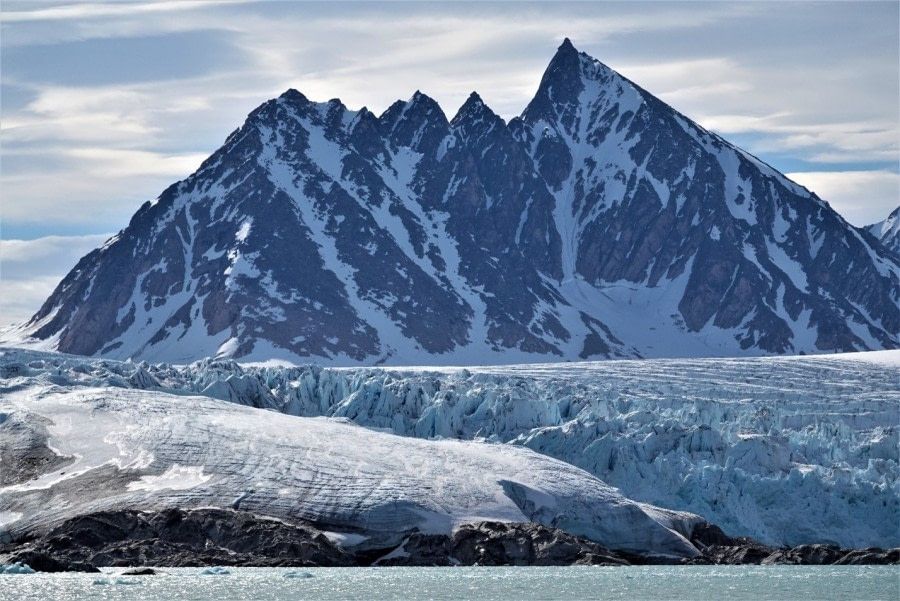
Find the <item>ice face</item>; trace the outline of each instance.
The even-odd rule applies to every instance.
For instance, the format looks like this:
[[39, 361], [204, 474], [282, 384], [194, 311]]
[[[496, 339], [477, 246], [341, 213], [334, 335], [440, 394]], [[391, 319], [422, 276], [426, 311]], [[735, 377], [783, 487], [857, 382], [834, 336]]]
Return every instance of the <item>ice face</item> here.
[[0, 574], [4, 574], [8, 575], [13, 574], [33, 574], [36, 572], [29, 565], [18, 562], [10, 564], [0, 564]]
[[[409, 437], [476, 439], [505, 443], [488, 449], [524, 446], [584, 469], [623, 492], [629, 498], [702, 515], [732, 535], [748, 535], [773, 545], [832, 541], [847, 547], [900, 545], [900, 469], [897, 462], [900, 425], [900, 353], [894, 351], [841, 356], [716, 360], [665, 360], [471, 368], [413, 369], [324, 369], [316, 367], [268, 367], [206, 361], [183, 367], [124, 363], [8, 350], [2, 358], [7, 387], [61, 384], [77, 389], [90, 386], [149, 387], [172, 394], [198, 394], [299, 416], [330, 416]], [[167, 481], [164, 468], [131, 486]], [[209, 471], [169, 473], [198, 480]]]

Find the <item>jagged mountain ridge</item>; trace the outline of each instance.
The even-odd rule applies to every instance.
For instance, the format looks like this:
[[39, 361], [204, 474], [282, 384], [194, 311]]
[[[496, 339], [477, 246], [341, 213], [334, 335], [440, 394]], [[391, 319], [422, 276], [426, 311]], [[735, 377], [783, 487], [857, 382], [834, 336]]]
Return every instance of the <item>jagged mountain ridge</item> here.
[[565, 40], [549, 65], [535, 97], [520, 117], [505, 123], [474, 93], [450, 122], [436, 102], [419, 92], [376, 116], [366, 109], [351, 112], [338, 100], [315, 104], [293, 89], [257, 108], [198, 171], [141, 208], [124, 231], [81, 260], [20, 334], [35, 337], [53, 348], [70, 353], [179, 362], [210, 355], [346, 363], [503, 363], [596, 357], [759, 354], [892, 348], [900, 346], [900, 265], [815, 196], [756, 159], [705, 130]]

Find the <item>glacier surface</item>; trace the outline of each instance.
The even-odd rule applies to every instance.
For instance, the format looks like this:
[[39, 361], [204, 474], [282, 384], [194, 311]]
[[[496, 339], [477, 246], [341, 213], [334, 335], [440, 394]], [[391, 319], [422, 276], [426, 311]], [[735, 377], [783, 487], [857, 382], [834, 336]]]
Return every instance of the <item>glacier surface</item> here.
[[452, 440], [421, 440], [368, 429], [340, 419], [295, 417], [213, 399], [108, 385], [73, 385], [67, 374], [84, 374], [93, 368], [88, 364], [55, 365], [50, 355], [25, 364], [8, 362], [8, 352], [3, 357], [3, 396], [0, 406], [0, 454], [4, 463], [0, 500], [4, 513], [0, 536], [8, 540], [49, 529], [66, 519], [94, 512], [123, 509], [156, 510], [166, 508], [230, 507], [277, 519], [303, 519], [325, 530], [356, 535], [343, 537], [370, 549], [395, 545], [414, 528], [426, 533], [450, 534], [459, 525], [487, 520], [537, 523], [556, 527], [616, 549], [693, 558], [700, 553], [687, 539], [702, 517], [635, 502], [581, 469], [521, 447]]
[[[637, 501], [699, 514], [731, 535], [745, 535], [773, 545], [833, 542], [844, 547], [900, 546], [900, 438], [900, 351], [806, 357], [621, 361], [459, 368], [323, 368], [315, 366], [241, 365], [231, 361], [206, 360], [186, 366], [136, 364], [6, 348], [0, 358], [3, 397], [24, 398], [46, 387], [64, 387], [54, 398], [117, 398], [117, 410], [163, 402], [221, 412], [214, 422], [223, 426], [261, 414], [257, 430], [266, 431], [265, 419], [281, 424], [274, 413], [234, 413], [238, 409], [195, 397], [208, 397], [295, 416], [343, 418], [368, 429], [346, 426], [350, 440], [378, 436], [364, 445], [388, 445], [400, 452], [404, 444], [426, 444], [390, 437], [387, 433], [424, 439], [434, 448], [464, 449], [440, 439], [459, 439], [496, 443], [471, 447], [498, 459], [520, 445], [583, 469]], [[208, 462], [176, 460], [173, 455], [166, 469], [130, 482], [131, 492], [150, 491], [156, 483], [189, 482], [191, 491], [207, 485]], [[423, 486], [442, 471], [424, 459], [435, 470], [416, 484]], [[316, 419], [314, 428], [339, 427]], [[517, 482], [537, 486], [520, 473]], [[484, 465], [470, 462], [467, 469], [482, 470]]]

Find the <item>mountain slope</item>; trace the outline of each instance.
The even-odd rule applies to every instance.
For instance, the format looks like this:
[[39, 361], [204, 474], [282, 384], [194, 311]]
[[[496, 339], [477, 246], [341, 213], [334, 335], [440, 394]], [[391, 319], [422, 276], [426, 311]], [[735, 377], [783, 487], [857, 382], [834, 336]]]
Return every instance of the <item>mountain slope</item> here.
[[895, 256], [900, 257], [900, 206], [891, 212], [887, 219], [863, 228], [874, 236], [887, 248], [894, 253]]
[[140, 209], [126, 229], [77, 265], [30, 322], [6, 337], [38, 339], [46, 347], [79, 354], [182, 362], [209, 356], [353, 364], [505, 363], [597, 357], [752, 355], [893, 348], [900, 346], [900, 263], [845, 222], [827, 204], [756, 159], [706, 131], [604, 65], [577, 51], [567, 39], [550, 63], [532, 103], [507, 125], [474, 93], [449, 122], [438, 104], [420, 92], [377, 117], [366, 109], [351, 112], [337, 100], [315, 104], [293, 89], [259, 107], [195, 173]]

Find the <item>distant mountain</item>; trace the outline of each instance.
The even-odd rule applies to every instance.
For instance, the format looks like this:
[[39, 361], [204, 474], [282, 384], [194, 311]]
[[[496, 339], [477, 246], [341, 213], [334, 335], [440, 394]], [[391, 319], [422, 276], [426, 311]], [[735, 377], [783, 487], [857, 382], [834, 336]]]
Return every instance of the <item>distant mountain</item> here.
[[316, 104], [294, 89], [260, 106], [195, 173], [140, 208], [126, 229], [80, 261], [33, 318], [13, 335], [38, 339], [44, 346], [76, 354], [182, 362], [210, 355], [256, 360], [275, 358], [341, 364], [373, 363], [406, 364], [498, 363], [607, 357], [751, 355], [895, 348], [900, 346], [900, 263], [814, 195], [754, 157], [704, 129], [565, 40], [549, 64], [536, 95], [521, 115], [506, 124], [474, 92], [450, 122], [436, 102], [420, 92], [377, 116], [365, 109], [350, 112], [338, 99]]
[[900, 257], [900, 206], [891, 212], [887, 219], [882, 221], [863, 228], [874, 236], [887, 248], [894, 253], [895, 257]]

